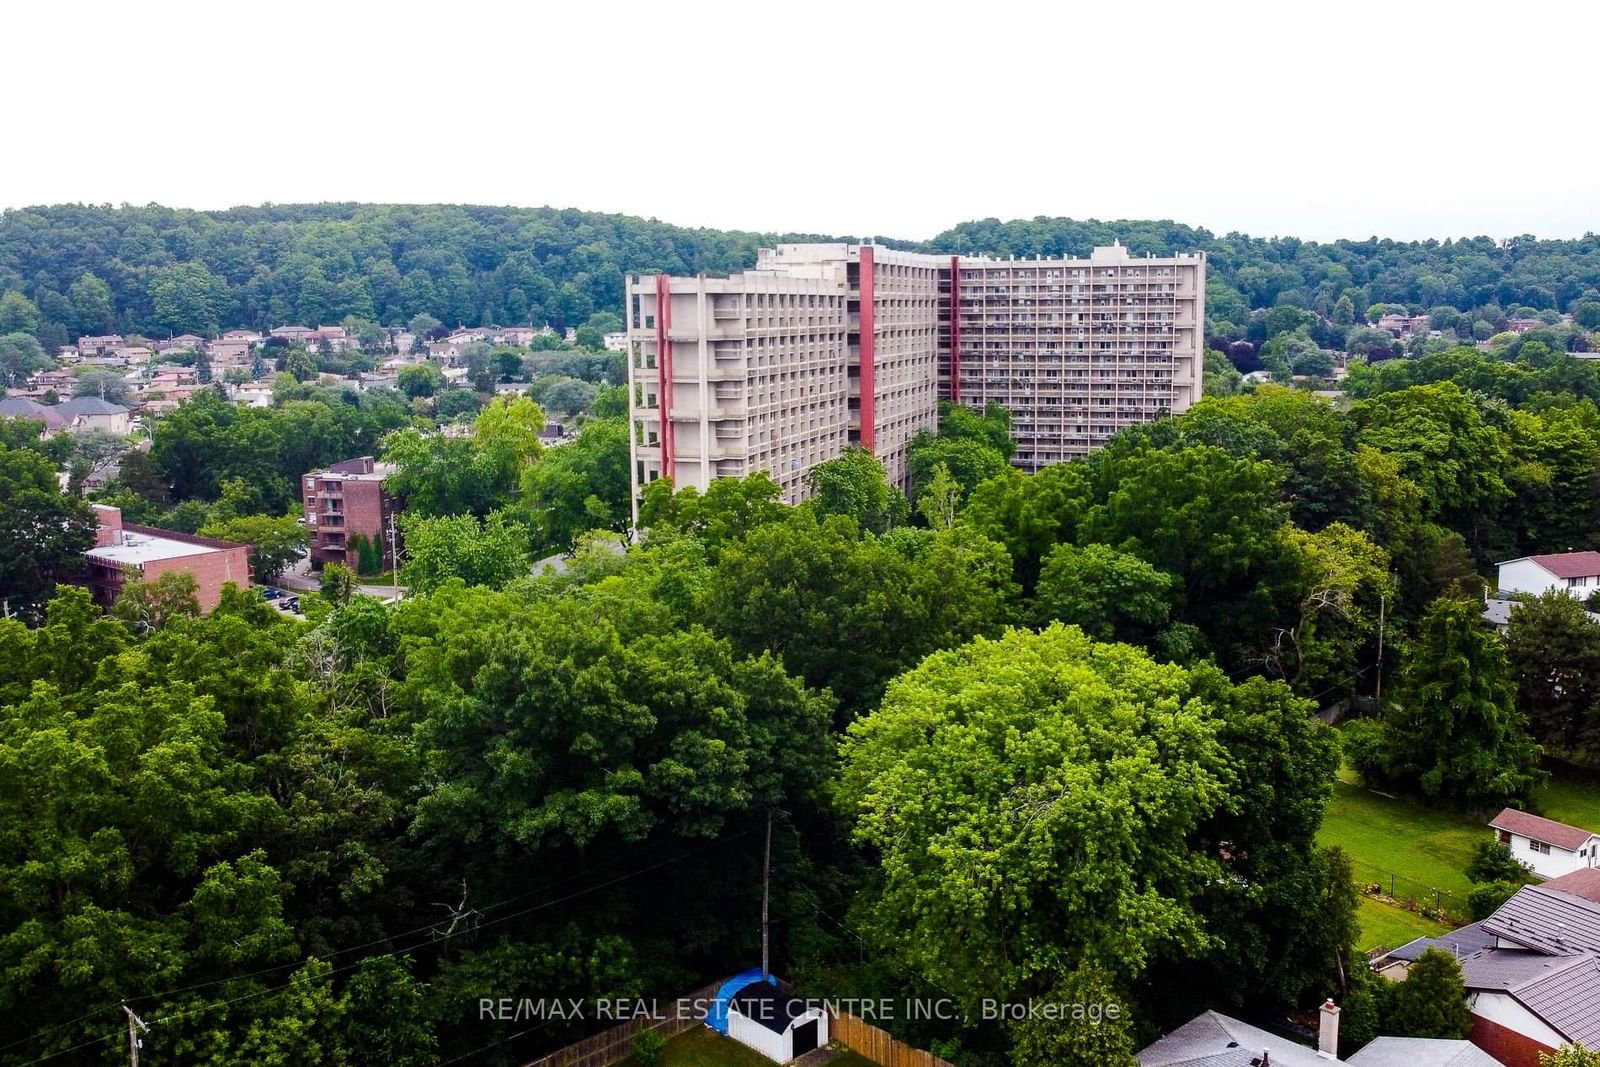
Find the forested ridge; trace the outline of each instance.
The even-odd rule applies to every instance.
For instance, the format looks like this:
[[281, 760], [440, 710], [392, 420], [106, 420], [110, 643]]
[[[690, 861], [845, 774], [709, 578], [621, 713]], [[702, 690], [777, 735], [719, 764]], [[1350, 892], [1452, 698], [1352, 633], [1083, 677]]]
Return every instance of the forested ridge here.
[[[813, 235], [693, 229], [629, 216], [566, 209], [433, 205], [317, 204], [246, 207], [207, 212], [159, 207], [61, 205], [11, 210], [0, 216], [0, 293], [14, 291], [37, 308], [35, 331], [48, 348], [83, 333], [117, 331], [157, 337], [237, 326], [334, 323], [350, 315], [395, 326], [424, 313], [450, 325], [537, 323], [580, 326], [594, 311], [619, 309], [624, 271], [721, 272], [752, 266], [758, 246], [784, 240], [828, 239]], [[1342, 297], [1360, 314], [1373, 304], [1399, 304], [1417, 311], [1446, 306], [1496, 325], [1511, 308], [1566, 311], [1589, 290], [1600, 289], [1600, 238], [1400, 242], [1383, 239], [1322, 243], [1211, 232], [1166, 221], [1084, 221], [1040, 218], [965, 222], [925, 242], [881, 239], [897, 248], [998, 255], [1084, 255], [1095, 245], [1120, 240], [1137, 254], [1206, 251], [1212, 268], [1211, 318], [1243, 330], [1249, 311], [1285, 305], [1333, 318]]]
[[[335, 564], [299, 620], [238, 589], [206, 616], [179, 576], [129, 584], [109, 616], [63, 579], [95, 537], [87, 501], [57, 478], [72, 441], [0, 421], [0, 1064], [124, 1062], [125, 1001], [146, 1019], [149, 1062], [226, 1065], [517, 1063], [595, 1030], [594, 1022], [484, 1019], [482, 998], [674, 997], [759, 960], [761, 836], [772, 817], [774, 967], [810, 997], [953, 997], [973, 1020], [899, 1019], [890, 1028], [962, 1067], [1128, 1067], [1133, 1049], [1208, 1005], [1266, 1021], [1338, 997], [1346, 1052], [1373, 1035], [1460, 1036], [1419, 1019], [1463, 1002], [1459, 983], [1380, 982], [1357, 950], [1359, 897], [1349, 860], [1316, 840], [1341, 758], [1380, 789], [1460, 812], [1531, 803], [1546, 754], [1600, 765], [1600, 626], [1559, 592], [1520, 606], [1504, 642], [1480, 620], [1485, 575], [1496, 558], [1595, 546], [1600, 500], [1600, 363], [1568, 354], [1587, 334], [1551, 324], [1478, 349], [1448, 327], [1412, 357], [1352, 361], [1338, 405], [1306, 389], [1244, 386], [1236, 372], [1184, 415], [1128, 429], [1093, 456], [1028, 475], [1012, 468], [1008, 414], [952, 408], [911, 444], [909, 495], [860, 449], [816, 467], [807, 505], [787, 508], [764, 473], [696, 489], [651, 482], [631, 541], [624, 398], [595, 352], [490, 350], [468, 357], [474, 374], [559, 370], [594, 380], [590, 414], [575, 442], [543, 448], [540, 404], [509, 395], [447, 411], [433, 391], [344, 390], [280, 373], [270, 408], [239, 407], [208, 388], [153, 425], [150, 451], [129, 453], [98, 497], [139, 520], [251, 542], [264, 575], [263, 535], [280, 528], [292, 560], [298, 478], [322, 463], [370, 451], [397, 465], [405, 600], [365, 598]], [[169, 330], [356, 318], [581, 322], [614, 299], [622, 270], [736, 269], [775, 235], [717, 233], [573, 211], [324, 205], [206, 213], [85, 207], [7, 213], [0, 222], [0, 331]], [[1436, 296], [1492, 325], [1519, 307], [1587, 316], [1594, 241], [1359, 245], [1221, 239], [1165, 223], [968, 223], [922, 247], [1077, 254], [1117, 236], [1138, 251], [1211, 250], [1219, 331], [1312, 342], [1363, 301], [1425, 308]], [[980, 1000], [1120, 1004], [1113, 1025], [975, 1018]], [[1336, 733], [1312, 713], [1345, 700], [1373, 710]], [[1498, 873], [1484, 888], [1491, 907], [1517, 886]], [[532, 560], [560, 550], [565, 569], [534, 576]]]

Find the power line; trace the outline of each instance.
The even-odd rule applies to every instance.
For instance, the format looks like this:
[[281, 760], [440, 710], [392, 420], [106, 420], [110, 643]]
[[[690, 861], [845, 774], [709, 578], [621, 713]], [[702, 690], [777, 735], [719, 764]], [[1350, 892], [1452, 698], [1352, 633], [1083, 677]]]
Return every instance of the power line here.
[[[438, 944], [459, 936], [528, 915], [622, 883], [651, 872], [683, 861], [746, 836], [753, 831], [746, 829], [671, 858], [648, 865], [566, 895], [441, 936], [423, 940], [409, 946], [371, 955], [329, 970], [324, 977], [330, 977], [356, 968], [369, 961], [394, 957], [431, 944]], [[151, 1024], [160, 1025], [281, 991], [294, 983], [292, 978], [287, 982], [228, 999], [153, 1018]], [[316, 957], [309, 957], [242, 975], [151, 994], [145, 994], [131, 1000], [143, 1000], [174, 995], [306, 964]], [[74, 1051], [106, 1042], [120, 1036], [120, 1031], [26, 1062], [22, 1067], [45, 1062]], [[433, 932], [435, 923], [411, 931], [331, 953], [330, 957], [424, 931]], [[74, 1020], [37, 1031], [6, 1046], [13, 1047], [96, 1014], [90, 1011]], [[485, 911], [519, 900], [573, 880], [579, 875], [489, 905]], [[129, 1001], [117, 1001], [123, 1006]]]

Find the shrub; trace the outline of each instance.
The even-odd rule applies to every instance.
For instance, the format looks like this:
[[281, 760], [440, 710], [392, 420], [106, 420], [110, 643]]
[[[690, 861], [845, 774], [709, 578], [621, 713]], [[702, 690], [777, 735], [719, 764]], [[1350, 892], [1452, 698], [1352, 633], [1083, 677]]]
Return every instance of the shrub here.
[[1475, 886], [1467, 898], [1468, 908], [1473, 921], [1480, 921], [1488, 917], [1526, 883], [1519, 881], [1488, 881]]
[[668, 1042], [658, 1030], [647, 1028], [636, 1033], [632, 1041], [633, 1056], [639, 1067], [656, 1067], [659, 1063]]

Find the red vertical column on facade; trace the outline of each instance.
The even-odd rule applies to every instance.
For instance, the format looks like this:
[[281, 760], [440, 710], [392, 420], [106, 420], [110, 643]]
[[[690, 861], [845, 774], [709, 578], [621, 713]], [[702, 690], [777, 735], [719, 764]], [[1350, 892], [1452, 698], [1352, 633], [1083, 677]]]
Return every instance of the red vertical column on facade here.
[[673, 393], [672, 368], [672, 344], [670, 336], [671, 312], [670, 278], [663, 273], [657, 276], [656, 330], [658, 374], [658, 402], [661, 414], [660, 444], [662, 451], [662, 474], [670, 479], [675, 476], [675, 435], [671, 416]]
[[860, 250], [859, 275], [860, 437], [860, 445], [869, 452], [875, 449], [875, 286], [874, 253], [872, 245], [863, 245]]
[[951, 256], [951, 275], [949, 305], [950, 322], [949, 327], [950, 349], [949, 373], [950, 389], [950, 398], [953, 403], [960, 403], [960, 277], [959, 256]]

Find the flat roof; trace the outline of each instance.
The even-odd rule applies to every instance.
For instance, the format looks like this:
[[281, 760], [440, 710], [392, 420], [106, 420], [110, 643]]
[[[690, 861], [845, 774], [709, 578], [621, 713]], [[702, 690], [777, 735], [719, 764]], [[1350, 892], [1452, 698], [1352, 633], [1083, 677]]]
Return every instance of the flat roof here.
[[139, 533], [129, 533], [124, 530], [122, 543], [89, 549], [86, 555], [92, 558], [120, 564], [141, 564], [153, 561], [193, 556], [219, 551], [217, 547]]

